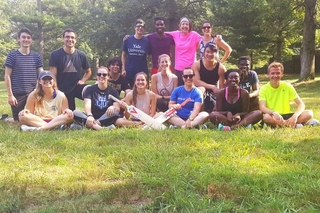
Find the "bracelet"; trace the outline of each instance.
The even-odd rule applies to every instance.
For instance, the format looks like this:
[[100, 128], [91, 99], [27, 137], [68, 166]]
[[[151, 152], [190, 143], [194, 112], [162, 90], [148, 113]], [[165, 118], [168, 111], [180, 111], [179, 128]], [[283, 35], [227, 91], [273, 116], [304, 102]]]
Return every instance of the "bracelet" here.
[[89, 114], [89, 115], [86, 116], [88, 117], [93, 117], [93, 114]]

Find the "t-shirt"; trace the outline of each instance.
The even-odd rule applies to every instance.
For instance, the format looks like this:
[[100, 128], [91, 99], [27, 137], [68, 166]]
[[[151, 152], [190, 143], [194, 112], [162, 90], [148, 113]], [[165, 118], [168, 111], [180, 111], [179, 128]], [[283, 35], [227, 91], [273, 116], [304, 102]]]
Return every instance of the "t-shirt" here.
[[142, 72], [147, 73], [145, 74], [149, 75], [148, 71], [147, 60], [147, 55], [150, 49], [149, 48], [149, 40], [145, 37], [140, 38], [142, 39], [137, 39], [133, 36], [131, 35], [125, 40], [123, 44], [122, 51], [126, 52], [127, 57], [126, 60], [125, 68], [126, 72], [126, 77], [129, 79], [134, 79], [134, 77], [137, 73]]
[[292, 85], [291, 84], [284, 81], [280, 81], [280, 84], [278, 88], [273, 88], [270, 84], [270, 82], [263, 86], [261, 88], [259, 92], [259, 101], [266, 101], [266, 107], [281, 114], [286, 114], [291, 113], [290, 106], [290, 101], [292, 101], [299, 97], [296, 91]]
[[99, 119], [106, 111], [109, 106], [113, 105], [114, 101], [108, 97], [109, 95], [110, 94], [119, 99], [119, 95], [117, 91], [109, 86], [104, 90], [100, 90], [98, 86], [98, 83], [87, 88], [84, 93], [84, 99], [91, 99], [91, 111], [95, 119]]
[[57, 67], [57, 84], [59, 89], [66, 94], [68, 94], [73, 91], [77, 84], [84, 74], [84, 70], [90, 69], [90, 65], [87, 57], [85, 53], [77, 49], [71, 54], [66, 53], [62, 47], [52, 52], [50, 56], [49, 63], [49, 67]]
[[183, 119], [185, 120], [188, 119], [192, 112], [194, 108], [194, 103], [196, 102], [203, 103], [203, 97], [202, 93], [197, 87], [193, 87], [190, 91], [187, 91], [184, 87], [184, 85], [183, 85], [174, 89], [171, 95], [170, 100], [170, 101], [174, 101], [178, 104], [180, 104], [184, 101], [190, 97], [191, 99], [190, 101], [179, 110], [177, 111], [177, 115]]
[[196, 53], [197, 47], [202, 37], [201, 35], [194, 31], [189, 32], [187, 35], [182, 34], [181, 31], [173, 31], [171, 32], [166, 32], [171, 35], [172, 35], [175, 43], [175, 70], [182, 71], [187, 67], [191, 67], [196, 58]]
[[120, 75], [120, 77], [115, 81], [110, 78], [109, 77], [108, 84], [108, 85], [118, 91], [118, 92], [120, 96], [121, 91], [124, 91], [128, 89], [131, 89], [129, 84], [126, 78]]
[[5, 62], [5, 66], [11, 68], [12, 70], [11, 76], [11, 80], [12, 92], [17, 95], [28, 94], [34, 90], [37, 82], [38, 68], [43, 66], [42, 60], [38, 54], [32, 51], [28, 55], [24, 55], [18, 50], [13, 50], [8, 54]]
[[62, 114], [62, 103], [65, 96], [63, 92], [59, 91], [56, 90], [56, 97], [49, 101], [47, 100], [43, 100], [43, 102], [42, 106], [38, 105], [36, 105], [34, 110], [34, 114], [45, 120], [51, 120], [61, 114]]
[[256, 72], [252, 70], [249, 70], [248, 73], [247, 79], [243, 81], [240, 82], [239, 85], [240, 88], [245, 89], [250, 93], [252, 86], [252, 85], [260, 83], [259, 82], [258, 77]]
[[165, 54], [169, 55], [171, 58], [171, 51], [170, 53], [171, 45], [174, 45], [174, 41], [172, 36], [166, 33], [163, 34], [165, 35], [161, 38], [159, 38], [157, 33], [152, 33], [147, 36], [147, 38], [149, 41], [151, 49], [152, 63], [152, 67], [154, 68], [158, 68], [158, 59], [160, 55]]

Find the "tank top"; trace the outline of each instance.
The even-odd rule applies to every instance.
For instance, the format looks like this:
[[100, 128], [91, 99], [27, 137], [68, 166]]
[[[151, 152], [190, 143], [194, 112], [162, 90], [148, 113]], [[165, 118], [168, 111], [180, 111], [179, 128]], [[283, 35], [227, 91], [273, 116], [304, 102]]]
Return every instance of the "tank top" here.
[[[201, 81], [202, 81], [208, 84], [217, 85], [219, 78], [218, 72], [220, 64], [221, 63], [217, 62], [216, 66], [211, 70], [206, 69], [203, 63], [203, 61], [201, 58], [200, 63], [200, 68], [199, 72]], [[208, 92], [212, 92], [211, 88], [210, 90], [207, 89]]]
[[172, 75], [170, 74], [168, 75], [169, 81], [167, 85], [164, 85], [163, 83], [163, 79], [160, 71], [159, 73], [158, 71], [157, 76], [158, 79], [157, 84], [157, 90], [159, 95], [166, 96], [170, 96], [174, 88], [173, 89], [173, 84]]
[[224, 91], [224, 95], [223, 102], [222, 106], [223, 110], [228, 111], [230, 111], [233, 115], [237, 113], [239, 113], [243, 111], [243, 108], [240, 87], [238, 90], [238, 100], [234, 103], [229, 103], [227, 99], [228, 97], [228, 93], [227, 89], [229, 88], [225, 88]]
[[36, 105], [35, 108], [34, 114], [45, 120], [50, 120], [56, 117], [62, 113], [62, 108], [61, 110], [62, 104], [62, 102], [64, 97], [64, 93], [60, 92], [62, 91], [57, 91], [56, 96], [56, 97], [51, 100], [43, 100], [43, 102], [42, 106]]
[[[204, 58], [204, 54], [205, 46], [207, 44], [204, 44], [204, 40], [202, 39], [199, 44], [199, 49], [200, 59], [203, 59]], [[219, 59], [219, 47], [217, 46], [218, 49], [216, 55], [216, 59]], [[211, 40], [209, 42], [215, 43], [215, 39], [213, 38], [211, 38]]]
[[137, 94], [137, 98], [136, 101], [137, 99], [136, 107], [144, 112], [149, 115], [150, 115], [150, 97], [149, 90], [147, 90], [146, 93], [141, 95]]

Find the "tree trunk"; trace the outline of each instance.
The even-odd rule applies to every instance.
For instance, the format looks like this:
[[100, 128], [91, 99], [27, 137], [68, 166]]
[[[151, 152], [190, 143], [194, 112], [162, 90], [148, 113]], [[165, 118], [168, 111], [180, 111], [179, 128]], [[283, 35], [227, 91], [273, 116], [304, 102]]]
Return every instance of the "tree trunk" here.
[[[37, 24], [39, 37], [39, 54], [42, 60], [43, 60], [44, 50], [44, 41], [43, 32], [43, 28], [41, 20], [38, 20]], [[42, 16], [42, 11], [41, 0], [37, 0], [38, 13], [39, 12]]]
[[315, 78], [315, 43], [316, 21], [316, 0], [306, 0], [304, 1], [305, 11], [304, 23], [303, 32], [303, 39], [302, 43], [300, 56], [301, 64], [301, 69], [299, 81], [303, 81], [312, 80]]

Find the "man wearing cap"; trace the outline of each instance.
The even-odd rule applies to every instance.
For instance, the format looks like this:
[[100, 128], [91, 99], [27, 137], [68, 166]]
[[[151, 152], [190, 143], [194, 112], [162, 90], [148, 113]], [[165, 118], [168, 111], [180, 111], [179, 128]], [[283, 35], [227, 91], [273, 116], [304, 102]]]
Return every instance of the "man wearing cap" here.
[[17, 39], [20, 45], [19, 49], [11, 51], [7, 56], [5, 63], [5, 80], [8, 96], [8, 102], [11, 107], [13, 118], [7, 121], [14, 122], [18, 122], [18, 113], [24, 109], [28, 95], [33, 91], [36, 85], [38, 73], [43, 70], [42, 66], [43, 66], [42, 60], [38, 54], [32, 51], [31, 52], [32, 36], [30, 30], [25, 28], [18, 31]]
[[68, 107], [68, 102], [66, 97], [64, 93], [58, 90], [53, 74], [49, 71], [42, 71], [39, 75], [38, 82], [36, 88], [28, 97], [25, 109], [19, 112], [19, 120], [21, 124], [21, 131], [32, 131], [49, 130], [57, 127], [63, 124], [67, 124], [73, 121], [73, 113]]
[[192, 68], [195, 73], [195, 85], [198, 87], [202, 87], [204, 92], [204, 110], [211, 114], [215, 106], [216, 100], [216, 94], [219, 89], [223, 88], [225, 83], [225, 79], [224, 75], [226, 71], [226, 69], [223, 64], [219, 63], [216, 59], [217, 47], [215, 43], [210, 42], [205, 45], [204, 54], [204, 58], [197, 61], [193, 64]]
[[64, 47], [53, 51], [50, 56], [49, 62], [50, 70], [56, 77], [57, 81], [58, 88], [63, 92], [64, 92], [68, 100], [70, 110], [75, 110], [75, 99], [76, 97], [83, 100], [82, 94], [84, 89], [87, 85], [85, 83], [91, 76], [91, 70], [89, 62], [87, 57], [85, 53], [75, 48], [76, 40], [77, 42], [76, 33], [74, 30], [69, 28], [64, 31], [62, 37], [63, 37]]

